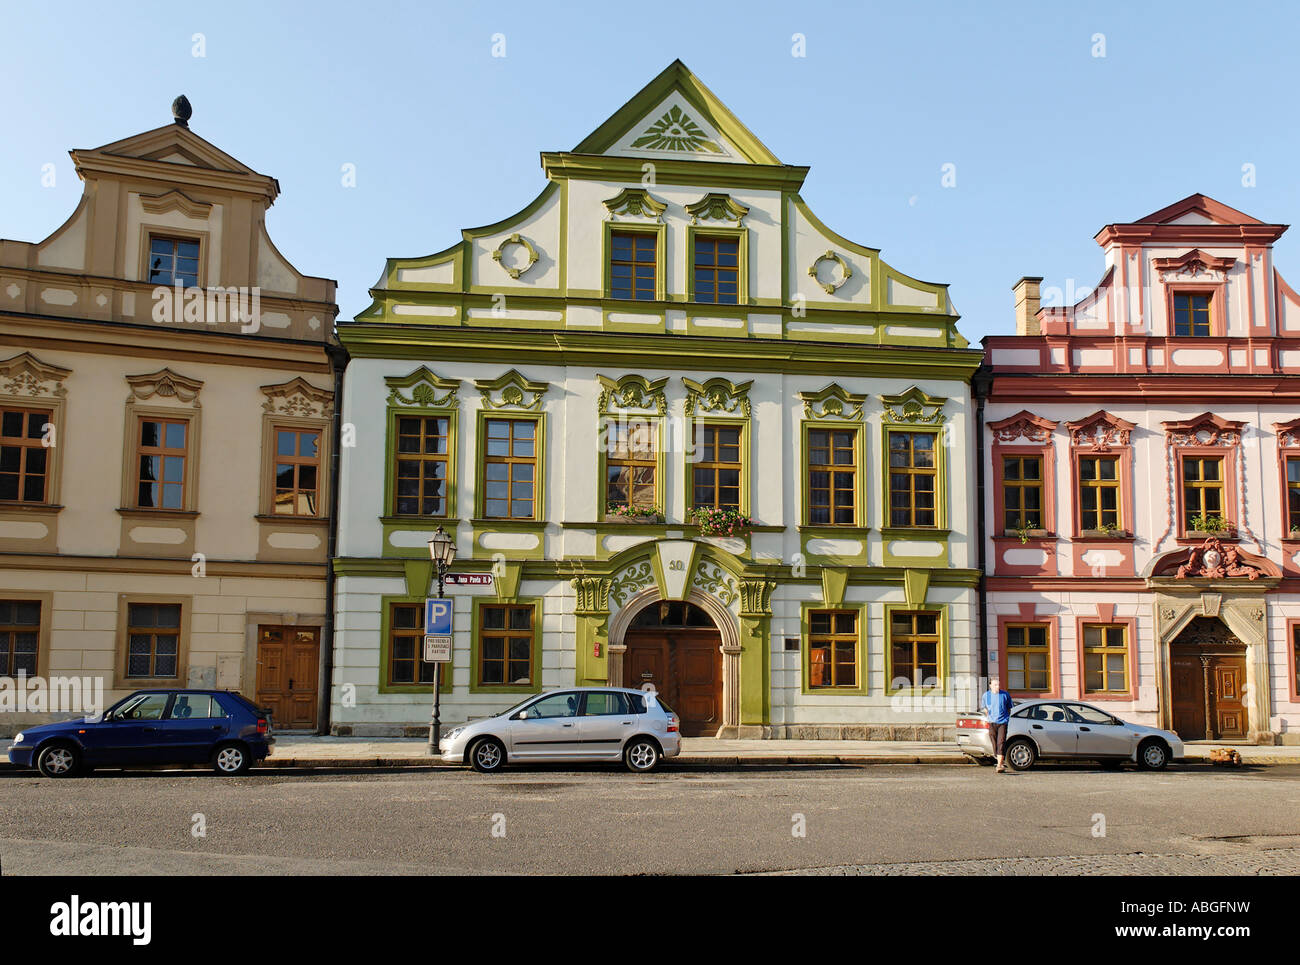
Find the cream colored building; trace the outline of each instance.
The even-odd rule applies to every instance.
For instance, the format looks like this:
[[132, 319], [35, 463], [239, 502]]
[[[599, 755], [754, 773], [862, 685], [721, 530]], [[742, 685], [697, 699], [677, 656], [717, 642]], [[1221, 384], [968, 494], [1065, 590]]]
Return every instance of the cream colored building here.
[[[107, 700], [153, 685], [236, 689], [274, 710], [276, 727], [322, 727], [327, 648], [326, 591], [334, 425], [335, 281], [302, 275], [279, 253], [265, 231], [265, 213], [280, 192], [276, 179], [256, 172], [188, 130], [188, 103], [177, 99], [175, 123], [91, 150], [71, 151], [85, 193], [69, 219], [42, 242], [0, 242], [0, 676], [100, 678]], [[50, 714], [0, 713], [0, 735]]]

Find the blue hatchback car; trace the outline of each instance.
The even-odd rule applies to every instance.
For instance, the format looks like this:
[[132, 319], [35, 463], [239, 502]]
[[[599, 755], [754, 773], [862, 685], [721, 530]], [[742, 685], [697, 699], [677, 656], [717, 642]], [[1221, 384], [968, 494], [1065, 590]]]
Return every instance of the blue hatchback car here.
[[10, 763], [35, 768], [48, 777], [66, 777], [100, 767], [173, 764], [210, 764], [219, 775], [243, 774], [253, 762], [267, 758], [274, 742], [270, 714], [236, 693], [223, 690], [140, 690], [112, 706], [101, 715], [34, 726], [17, 734], [9, 751]]

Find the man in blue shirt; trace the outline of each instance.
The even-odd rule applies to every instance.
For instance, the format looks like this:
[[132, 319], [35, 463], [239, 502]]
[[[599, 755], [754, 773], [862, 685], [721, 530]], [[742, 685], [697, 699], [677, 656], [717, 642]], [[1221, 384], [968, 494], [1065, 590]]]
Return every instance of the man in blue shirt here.
[[1006, 770], [1004, 762], [1004, 749], [1012, 702], [1010, 694], [1001, 690], [999, 678], [990, 678], [988, 686], [988, 690], [982, 697], [981, 704], [990, 726], [990, 736], [996, 759], [996, 771], [1000, 773]]

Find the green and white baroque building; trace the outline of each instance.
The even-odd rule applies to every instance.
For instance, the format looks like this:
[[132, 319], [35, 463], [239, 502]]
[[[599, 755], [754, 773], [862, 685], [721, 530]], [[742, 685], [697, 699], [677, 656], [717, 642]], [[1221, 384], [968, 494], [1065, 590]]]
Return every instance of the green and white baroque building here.
[[338, 331], [351, 356], [345, 379], [332, 702], [332, 730], [356, 735], [413, 732], [429, 719], [432, 672], [420, 659], [423, 599], [437, 591], [426, 542], [439, 524], [456, 538], [455, 573], [493, 573], [492, 585], [454, 585], [454, 652], [440, 702], [447, 723], [493, 713], [540, 689], [593, 684], [654, 685], [684, 718], [687, 732], [750, 737], [933, 737], [970, 703], [978, 665], [970, 378], [982, 356], [960, 336], [946, 286], [917, 281], [823, 225], [798, 196], [808, 168], [783, 164], [677, 61], [571, 152], [541, 154], [547, 186], [527, 208], [427, 257], [389, 260], [370, 308]]

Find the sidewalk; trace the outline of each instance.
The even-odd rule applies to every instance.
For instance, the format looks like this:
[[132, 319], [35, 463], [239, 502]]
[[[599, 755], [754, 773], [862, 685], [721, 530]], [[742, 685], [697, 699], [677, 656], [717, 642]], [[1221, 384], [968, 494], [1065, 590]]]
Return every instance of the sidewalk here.
[[[665, 761], [665, 766], [726, 770], [745, 766], [770, 767], [807, 765], [856, 766], [879, 764], [925, 764], [970, 766], [974, 763], [951, 742], [772, 740], [721, 740], [710, 738], [683, 738], [682, 755]], [[424, 739], [389, 739], [278, 735], [272, 755], [259, 767], [272, 768], [307, 768], [432, 767], [453, 766], [428, 756]], [[1199, 743], [1186, 745], [1186, 757], [1182, 764], [1208, 766], [1208, 753], [1215, 747], [1232, 746], [1239, 752], [1245, 765], [1300, 764], [1300, 746], [1264, 746]], [[6, 752], [12, 741], [4, 740], [0, 742], [0, 769], [9, 767]]]

